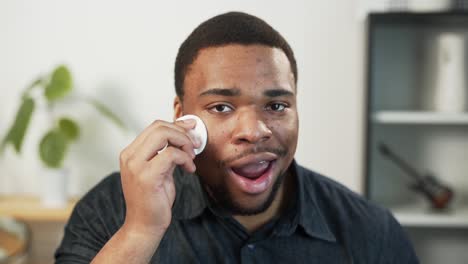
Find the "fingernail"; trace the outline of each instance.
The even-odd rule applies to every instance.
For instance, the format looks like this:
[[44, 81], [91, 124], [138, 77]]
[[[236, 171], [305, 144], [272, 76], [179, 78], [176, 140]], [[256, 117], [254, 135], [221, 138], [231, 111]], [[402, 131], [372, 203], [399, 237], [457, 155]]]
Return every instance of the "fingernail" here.
[[185, 123], [186, 124], [190, 124], [188, 125], [194, 124], [197, 122], [193, 119], [186, 119], [181, 121]]

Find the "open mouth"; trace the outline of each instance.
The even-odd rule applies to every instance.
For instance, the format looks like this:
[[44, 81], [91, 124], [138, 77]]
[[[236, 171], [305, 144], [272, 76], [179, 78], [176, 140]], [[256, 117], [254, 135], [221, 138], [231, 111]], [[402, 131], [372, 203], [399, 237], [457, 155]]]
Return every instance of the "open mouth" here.
[[268, 189], [273, 181], [273, 173], [274, 167], [276, 163], [276, 159], [274, 160], [263, 160], [253, 161], [239, 165], [234, 166], [230, 168], [232, 178], [235, 184], [245, 193], [252, 195], [254, 195], [262, 193]]
[[271, 166], [272, 161], [259, 161], [261, 162], [256, 162], [236, 167], [232, 167], [233, 172], [240, 176], [253, 180], [257, 179], [263, 175]]

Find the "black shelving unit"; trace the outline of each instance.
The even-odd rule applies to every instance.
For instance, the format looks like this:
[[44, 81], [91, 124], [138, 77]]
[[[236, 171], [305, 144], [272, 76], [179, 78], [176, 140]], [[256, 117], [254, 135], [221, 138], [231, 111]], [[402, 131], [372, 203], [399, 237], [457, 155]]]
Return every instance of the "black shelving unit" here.
[[[424, 102], [431, 90], [431, 46], [438, 35], [445, 32], [454, 32], [468, 36], [468, 12], [457, 12], [425, 13], [374, 13], [369, 15], [367, 21], [367, 93], [365, 167], [365, 195], [371, 200], [391, 210], [403, 226], [408, 230], [423, 263], [464, 263], [468, 257], [468, 190], [468, 113], [442, 113], [428, 109]], [[431, 171], [444, 182], [454, 187], [456, 196], [450, 209], [443, 212], [434, 212], [423, 198], [408, 188], [411, 179], [395, 165], [383, 157], [378, 150], [378, 142], [384, 142], [421, 172]], [[468, 59], [466, 65], [468, 70]]]

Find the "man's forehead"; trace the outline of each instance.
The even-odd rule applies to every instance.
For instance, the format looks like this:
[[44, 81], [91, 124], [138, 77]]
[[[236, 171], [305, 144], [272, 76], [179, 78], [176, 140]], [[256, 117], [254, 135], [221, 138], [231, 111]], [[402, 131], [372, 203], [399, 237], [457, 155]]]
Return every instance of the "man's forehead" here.
[[222, 77], [235, 78], [237, 74], [261, 74], [265, 77], [270, 78], [275, 74], [274, 79], [282, 78], [295, 80], [289, 60], [281, 49], [259, 44], [248, 45], [234, 44], [229, 45], [205, 48], [197, 55], [194, 61], [190, 66], [186, 74], [186, 78], [190, 75], [198, 75], [197, 77], [219, 80]]
[[246, 45], [238, 44], [228, 44], [230, 45], [210, 47], [202, 49], [190, 67], [185, 77], [185, 92], [191, 94], [197, 98], [205, 96], [233, 96], [246, 95], [250, 92], [270, 97], [282, 96], [295, 94], [295, 84], [289, 61], [284, 53], [281, 49], [276, 48], [265, 45], [255, 44]]

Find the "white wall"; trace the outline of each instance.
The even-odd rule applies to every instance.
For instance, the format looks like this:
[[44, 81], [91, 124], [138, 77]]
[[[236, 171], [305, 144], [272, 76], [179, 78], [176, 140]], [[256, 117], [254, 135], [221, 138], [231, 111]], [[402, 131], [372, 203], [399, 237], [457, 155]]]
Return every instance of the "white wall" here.
[[[154, 119], [172, 119], [173, 83], [173, 66], [178, 46], [197, 25], [206, 19], [222, 12], [236, 10], [252, 13], [264, 19], [283, 34], [293, 47], [298, 61], [299, 79], [300, 140], [297, 155], [298, 161], [304, 165], [336, 179], [355, 190], [361, 190], [362, 172], [364, 88], [363, 82], [364, 66], [364, 22], [357, 19], [358, 0], [296, 1], [207, 1], [132, 1], [100, 0], [65, 1], [61, 0], [23, 1], [0, 1], [0, 136], [4, 135], [18, 107], [20, 93], [33, 78], [60, 63], [68, 63], [74, 75], [76, 90], [83, 94], [96, 97], [115, 110], [135, 131], [124, 134], [83, 104], [68, 105], [65, 111], [78, 119], [83, 126], [81, 142], [74, 147], [68, 161], [71, 172], [70, 193], [81, 194], [111, 171], [118, 169], [118, 156], [121, 149], [142, 129]], [[37, 157], [37, 143], [47, 124], [44, 114], [40, 111], [35, 115], [21, 156], [13, 155], [10, 150], [0, 161], [0, 193], [24, 192], [39, 193], [41, 181], [41, 167]]]

